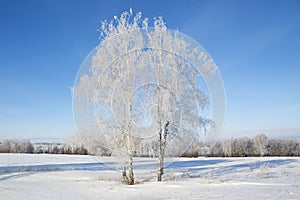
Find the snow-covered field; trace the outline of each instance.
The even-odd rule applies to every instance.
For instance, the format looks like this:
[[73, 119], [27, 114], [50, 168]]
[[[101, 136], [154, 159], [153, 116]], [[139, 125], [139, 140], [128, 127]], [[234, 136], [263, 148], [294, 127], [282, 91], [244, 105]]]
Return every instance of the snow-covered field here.
[[107, 157], [58, 155], [0, 154], [0, 199], [98, 199], [195, 199], [290, 199], [300, 199], [300, 158], [285, 157], [241, 158], [180, 158], [167, 161], [163, 182], [155, 182], [157, 160], [149, 158], [138, 158], [134, 160], [135, 175], [137, 184], [132, 186], [122, 184], [120, 180], [120, 172], [116, 169], [119, 165], [114, 158]]

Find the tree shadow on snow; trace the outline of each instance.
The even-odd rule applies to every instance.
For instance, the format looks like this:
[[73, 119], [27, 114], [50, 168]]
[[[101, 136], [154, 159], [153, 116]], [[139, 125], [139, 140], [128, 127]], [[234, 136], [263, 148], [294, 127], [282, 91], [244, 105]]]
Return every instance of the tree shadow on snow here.
[[[62, 171], [81, 170], [96, 171], [111, 170], [115, 170], [114, 163], [112, 162], [103, 163], [101, 162], [97, 162], [95, 163], [82, 163], [62, 164], [53, 164], [37, 165], [17, 166], [6, 166], [0, 167], [0, 175], [4, 175], [6, 174], [20, 172], [41, 172], [58, 171]], [[0, 177], [0, 180], [4, 179], [3, 178], [1, 179]], [[4, 178], [5, 179], [7, 179], [8, 178]]]
[[224, 175], [229, 174], [236, 171], [246, 169], [252, 169], [250, 170], [258, 169], [263, 166], [272, 167], [289, 164], [289, 163], [296, 162], [296, 160], [292, 159], [276, 159], [274, 160], [260, 161], [248, 163], [238, 164], [221, 168], [217, 170], [213, 171], [213, 174], [218, 175]]
[[198, 167], [210, 165], [215, 164], [223, 163], [228, 162], [232, 162], [231, 160], [225, 159], [217, 159], [215, 160], [199, 160], [185, 161], [181, 161], [167, 162], [165, 163], [166, 169], [186, 168], [193, 167]]
[[0, 181], [2, 181], [14, 178], [19, 178], [28, 176], [35, 173], [32, 172], [26, 172], [19, 174], [15, 174], [5, 175], [2, 177], [0, 177]]
[[[170, 172], [180, 172], [186, 174], [188, 174], [188, 177], [193, 178], [198, 178], [208, 174], [219, 176], [229, 174], [247, 169], [252, 169], [250, 170], [258, 169], [262, 166], [273, 167], [284, 165], [297, 161], [294, 159], [279, 159], [259, 161], [244, 163], [234, 164], [234, 160], [223, 159], [219, 159], [217, 160], [212, 160], [190, 161], [179, 161], [171, 163], [170, 165], [165, 168]], [[213, 165], [224, 163], [228, 163], [232, 161], [232, 165], [228, 164], [225, 165], [227, 166], [217, 165], [219, 166], [215, 166]]]

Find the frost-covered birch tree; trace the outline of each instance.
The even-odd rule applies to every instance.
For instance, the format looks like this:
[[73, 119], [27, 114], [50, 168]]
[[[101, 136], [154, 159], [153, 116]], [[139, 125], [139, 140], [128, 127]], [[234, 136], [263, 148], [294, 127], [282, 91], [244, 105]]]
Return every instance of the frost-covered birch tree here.
[[[94, 106], [99, 130], [95, 132], [100, 134], [102, 145], [107, 146], [112, 149], [113, 154], [123, 158], [128, 156], [128, 166], [129, 174], [126, 173], [126, 163], [122, 158], [122, 175], [127, 184], [134, 184], [132, 142], [132, 127], [133, 109], [131, 97], [133, 86], [132, 78], [134, 74], [132, 67], [142, 60], [141, 51], [130, 52], [135, 49], [141, 49], [142, 41], [139, 29], [142, 22], [140, 12], [133, 17], [132, 10], [125, 12], [119, 17], [115, 16], [111, 22], [103, 21], [100, 32], [101, 36], [101, 43], [96, 50], [95, 54], [92, 59], [91, 70], [89, 73], [81, 77], [79, 83], [75, 88], [75, 95], [84, 95], [86, 101]], [[111, 83], [117, 83], [115, 85]]]
[[[193, 48], [177, 32], [168, 31], [166, 24], [161, 17], [154, 20], [154, 29], [147, 32], [147, 38], [149, 38], [150, 60], [149, 64], [154, 71], [156, 78], [155, 98], [157, 110], [158, 154], [158, 173], [157, 178], [160, 182], [162, 178], [165, 153], [167, 150], [169, 155], [178, 155], [182, 153], [177, 151], [184, 151], [191, 143], [197, 134], [202, 131], [198, 130], [202, 128], [206, 129], [213, 122], [200, 116], [200, 110], [204, 108], [209, 104], [209, 100], [199, 86], [198, 82], [201, 75], [189, 61], [191, 59], [203, 60], [203, 67], [205, 64], [208, 70], [215, 71], [215, 66], [197, 47]], [[171, 145], [166, 146], [168, 137], [173, 138]], [[182, 148], [179, 148], [181, 143]], [[204, 72], [202, 67], [201, 71]]]
[[[81, 73], [73, 90], [75, 100], [74, 107], [78, 110], [77, 114], [82, 118], [81, 122], [85, 123], [84, 127], [92, 127], [82, 131], [87, 132], [93, 140], [101, 141], [98, 144], [110, 149], [112, 153], [122, 159], [122, 175], [126, 183], [134, 185], [133, 160], [134, 154], [147, 146], [157, 147], [152, 149], [158, 158], [158, 172], [157, 176], [158, 182], [162, 179], [165, 155], [172, 156], [177, 155], [187, 150], [192, 141], [198, 138], [199, 134], [206, 133], [207, 129], [213, 125], [212, 120], [203, 115], [202, 111], [209, 105], [210, 101], [207, 95], [202, 90], [201, 79], [205, 76], [215, 73], [216, 67], [214, 63], [204, 50], [178, 31], [167, 30], [166, 24], [161, 17], [154, 19], [153, 27], [149, 27], [148, 18], [143, 18], [140, 12], [134, 15], [131, 11], [122, 13], [120, 17], [115, 16], [111, 22], [103, 21], [100, 31], [101, 42], [91, 55], [88, 70]], [[83, 137], [84, 141], [89, 139]], [[141, 149], [136, 149], [138, 145]], [[128, 174], [126, 173], [128, 165]]]

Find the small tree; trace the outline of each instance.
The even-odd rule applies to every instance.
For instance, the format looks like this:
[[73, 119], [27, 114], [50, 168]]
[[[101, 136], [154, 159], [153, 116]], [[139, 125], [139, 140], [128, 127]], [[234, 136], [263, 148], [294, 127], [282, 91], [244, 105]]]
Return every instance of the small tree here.
[[224, 155], [227, 157], [232, 157], [233, 155], [233, 138], [229, 140], [226, 140], [224, 141], [222, 146], [223, 148]]
[[33, 146], [29, 140], [23, 140], [19, 141], [20, 148], [20, 152], [23, 153], [33, 153], [34, 149], [34, 148]]
[[11, 147], [11, 141], [9, 140], [3, 140], [1, 144], [1, 153], [10, 153]]
[[264, 156], [267, 152], [267, 136], [265, 134], [261, 133], [262, 134], [257, 134], [259, 135], [255, 136], [254, 140], [254, 144], [256, 148], [256, 150], [259, 154], [260, 156]]

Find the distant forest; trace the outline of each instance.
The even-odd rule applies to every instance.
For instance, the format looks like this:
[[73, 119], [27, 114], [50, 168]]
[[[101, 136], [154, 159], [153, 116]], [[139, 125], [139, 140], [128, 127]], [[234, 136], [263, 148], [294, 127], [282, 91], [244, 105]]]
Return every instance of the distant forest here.
[[219, 141], [211, 150], [209, 155], [213, 156], [222, 157], [236, 157], [259, 156], [300, 156], [300, 142], [295, 139], [268, 139], [265, 134], [260, 134], [253, 138], [254, 139], [244, 138], [234, 139], [234, 138], [227, 140], [223, 141]]
[[42, 154], [70, 154], [87, 155], [88, 153], [86, 149], [81, 145], [82, 146], [76, 146], [66, 143], [31, 143], [30, 140], [3, 140], [0, 144], [0, 153], [21, 153]]
[[[220, 157], [226, 157], [271, 156], [300, 156], [300, 142], [294, 139], [268, 139], [265, 134], [260, 134], [251, 139], [249, 138], [235, 138], [219, 141], [210, 149], [210, 144], [194, 141], [191, 145], [188, 150], [183, 150], [177, 155], [172, 156], [189, 157], [207, 156]], [[97, 148], [99, 152], [92, 151], [90, 147], [85, 147], [78, 141], [74, 142], [74, 136], [73, 140], [63, 143], [32, 143], [28, 140], [3, 140], [0, 144], [0, 153], [29, 153], [40, 154], [44, 153], [49, 154], [67, 154], [90, 155], [95, 155], [110, 156], [113, 154], [106, 149]], [[140, 147], [136, 147], [134, 152], [136, 157], [142, 156], [145, 157], [152, 157], [156, 155], [154, 154], [149, 151], [145, 152], [145, 148], [141, 149]], [[156, 150], [152, 148], [152, 152], [155, 152]]]

